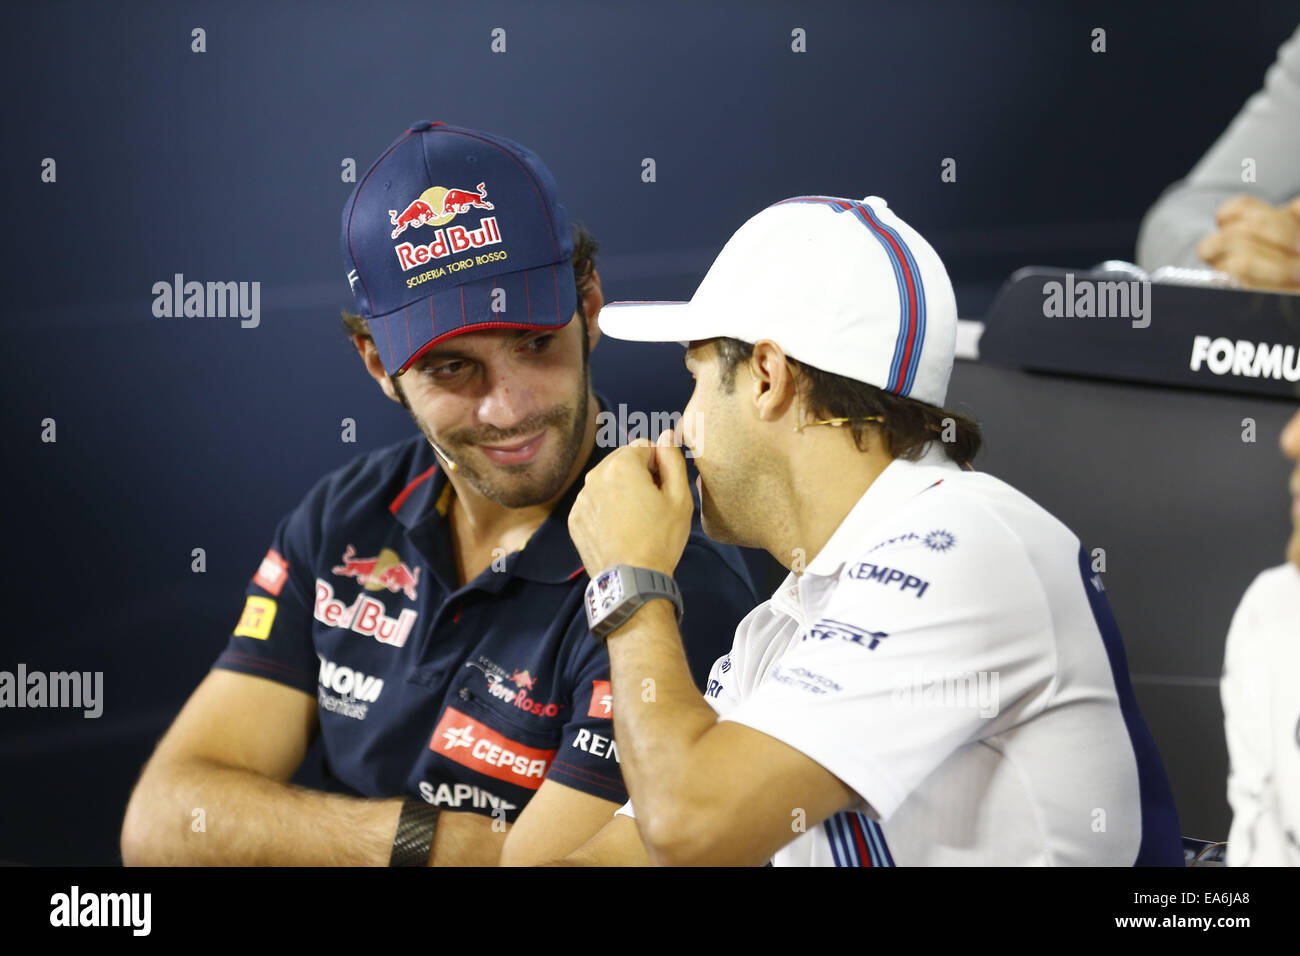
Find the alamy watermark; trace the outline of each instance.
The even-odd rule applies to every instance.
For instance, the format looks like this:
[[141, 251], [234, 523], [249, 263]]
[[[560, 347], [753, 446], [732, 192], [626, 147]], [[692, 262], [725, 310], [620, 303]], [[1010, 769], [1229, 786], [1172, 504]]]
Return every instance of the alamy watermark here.
[[692, 444], [688, 449], [682, 440], [683, 429], [679, 426], [695, 424], [690, 417], [679, 411], [669, 412], [655, 411], [648, 414], [639, 410], [629, 412], [626, 404], [620, 402], [616, 411], [603, 410], [598, 413], [596, 443], [598, 447], [611, 448], [643, 438], [655, 443], [660, 434], [665, 430], [673, 432], [673, 445], [681, 447], [685, 457], [691, 458], [703, 456], [703, 436], [699, 427], [692, 429]]
[[152, 309], [154, 316], [159, 318], [186, 317], [211, 318], [239, 317], [242, 328], [256, 328], [260, 323], [260, 281], [224, 282], [185, 281], [183, 274], [176, 273], [172, 282], [162, 281], [153, 284], [152, 293], [155, 297]]
[[1147, 328], [1150, 324], [1150, 282], [1146, 280], [1107, 280], [1075, 279], [1074, 273], [1066, 273], [1064, 282], [1053, 280], [1044, 283], [1042, 313], [1047, 318], [1129, 318], [1133, 328]]
[[898, 707], [974, 709], [984, 718], [995, 717], [1000, 711], [999, 676], [997, 671], [970, 671], [936, 672], [917, 667], [909, 674], [901, 674], [897, 676], [892, 692], [892, 703]]
[[148, 936], [151, 931], [151, 919], [152, 897], [150, 892], [83, 892], [75, 883], [67, 893], [54, 893], [50, 899], [51, 908], [49, 922], [52, 927], [114, 927], [129, 928], [134, 936]]
[[24, 663], [19, 663], [15, 672], [0, 669], [0, 708], [81, 708], [84, 718], [95, 719], [101, 717], [103, 705], [102, 690], [104, 672], [57, 672], [29, 671]]

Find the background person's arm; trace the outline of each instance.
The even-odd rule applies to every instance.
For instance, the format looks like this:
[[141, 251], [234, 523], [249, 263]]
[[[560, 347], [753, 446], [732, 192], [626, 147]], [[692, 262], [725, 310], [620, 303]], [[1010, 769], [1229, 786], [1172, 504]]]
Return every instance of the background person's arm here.
[[[287, 783], [301, 763], [316, 726], [318, 702], [308, 694], [272, 681], [217, 668], [197, 688], [155, 750], [130, 798], [120, 838], [125, 865], [387, 865], [403, 798], [365, 799], [310, 790]], [[433, 865], [496, 865], [506, 834], [488, 818], [471, 813], [440, 813], [432, 856]]]
[[[1137, 263], [1149, 271], [1164, 265], [1200, 268], [1211, 267], [1197, 250], [1202, 240], [1226, 227], [1216, 218], [1223, 205], [1243, 192], [1273, 207], [1281, 207], [1300, 194], [1300, 30], [1280, 47], [1277, 61], [1267, 71], [1264, 88], [1252, 96], [1235, 118], [1184, 179], [1168, 187], [1144, 217], [1137, 241]], [[1235, 258], [1216, 262], [1215, 267], [1231, 272], [1242, 270], [1241, 260], [1250, 261], [1250, 246], [1242, 241]], [[1243, 182], [1243, 160], [1253, 161], [1254, 181]], [[1250, 284], [1280, 284], [1249, 282], [1248, 276], [1238, 276]]]

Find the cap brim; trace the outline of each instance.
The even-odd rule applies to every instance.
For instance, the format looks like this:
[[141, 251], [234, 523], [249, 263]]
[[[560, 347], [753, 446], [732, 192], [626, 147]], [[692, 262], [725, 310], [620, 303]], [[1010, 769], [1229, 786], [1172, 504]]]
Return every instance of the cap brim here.
[[538, 329], [563, 327], [573, 318], [578, 304], [572, 268], [567, 261], [518, 272], [502, 274], [447, 288], [388, 315], [368, 318], [368, 326], [385, 369], [391, 374], [399, 373], [429, 349], [452, 337], [471, 332], [502, 329]]
[[697, 311], [692, 311], [690, 302], [668, 301], [619, 301], [605, 304], [598, 316], [598, 324], [603, 333], [613, 338], [632, 341], [661, 342], [676, 342], [687, 347], [690, 341], [713, 337], [717, 332], [706, 332], [702, 329]]

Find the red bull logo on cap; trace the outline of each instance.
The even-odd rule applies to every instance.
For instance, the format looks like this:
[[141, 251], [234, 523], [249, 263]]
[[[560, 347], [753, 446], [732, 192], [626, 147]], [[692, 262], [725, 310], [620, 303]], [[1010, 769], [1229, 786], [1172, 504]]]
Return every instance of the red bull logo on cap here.
[[332, 574], [354, 578], [368, 591], [386, 589], [392, 593], [402, 592], [408, 599], [415, 600], [420, 568], [412, 569], [403, 563], [397, 553], [385, 547], [378, 555], [370, 558], [358, 558], [354, 547], [348, 544], [342, 558], [343, 564], [332, 568]]
[[389, 210], [391, 224], [395, 227], [390, 237], [395, 239], [408, 228], [417, 228], [424, 225], [440, 226], [449, 222], [457, 215], [466, 213], [471, 208], [494, 210], [494, 205], [486, 199], [485, 183], [479, 182], [476, 192], [460, 189], [435, 186], [425, 190], [418, 199], [412, 202], [399, 214], [397, 210]]
[[[495, 216], [481, 218], [477, 230], [458, 225], [441, 228], [457, 216], [473, 209], [494, 210], [494, 205], [486, 199], [485, 183], [480, 182], [476, 191], [436, 186], [426, 190], [402, 211], [389, 210], [390, 221], [394, 227], [391, 236], [395, 239], [407, 230], [424, 226], [436, 227], [429, 243], [420, 245], [405, 241], [394, 247], [401, 269], [405, 271], [470, 250], [502, 243], [501, 233]], [[435, 269], [428, 277], [441, 276], [441, 272]]]

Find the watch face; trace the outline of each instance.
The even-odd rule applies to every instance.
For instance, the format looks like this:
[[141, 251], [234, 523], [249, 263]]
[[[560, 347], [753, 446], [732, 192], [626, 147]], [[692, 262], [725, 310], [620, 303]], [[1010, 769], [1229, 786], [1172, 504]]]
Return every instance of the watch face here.
[[593, 620], [600, 620], [607, 612], [621, 601], [624, 595], [621, 577], [616, 568], [611, 568], [593, 580], [586, 594], [589, 612]]

